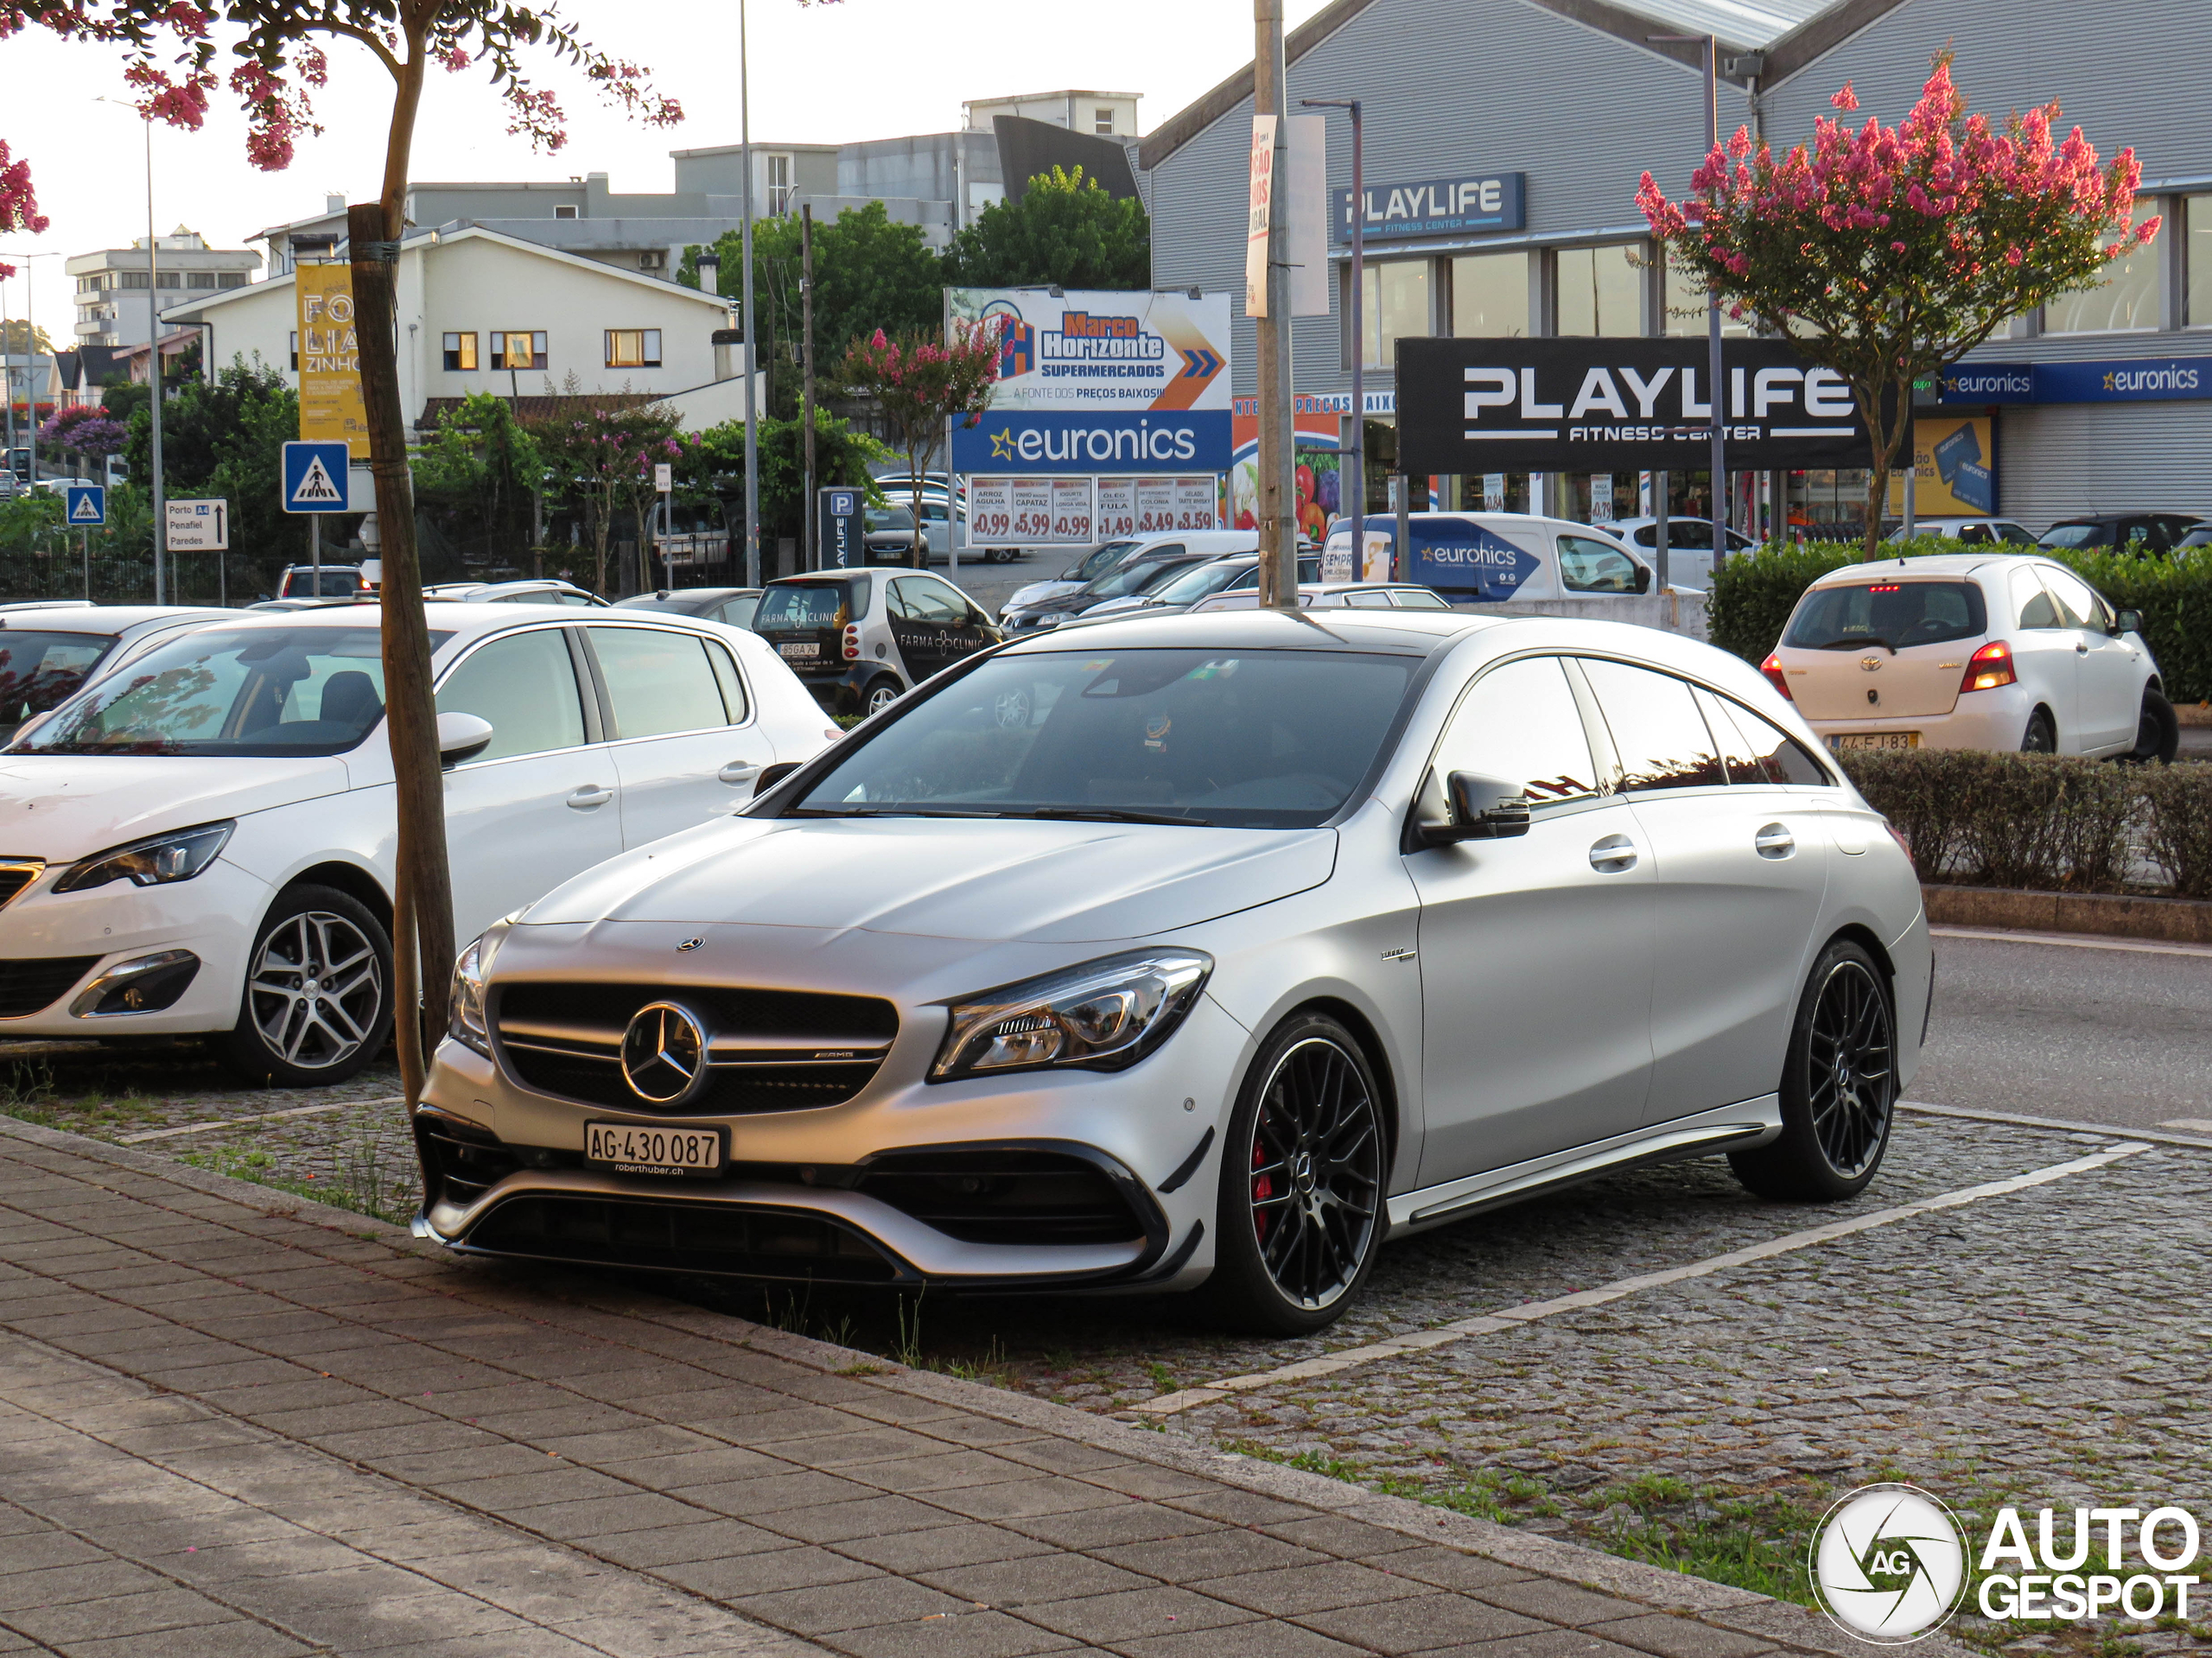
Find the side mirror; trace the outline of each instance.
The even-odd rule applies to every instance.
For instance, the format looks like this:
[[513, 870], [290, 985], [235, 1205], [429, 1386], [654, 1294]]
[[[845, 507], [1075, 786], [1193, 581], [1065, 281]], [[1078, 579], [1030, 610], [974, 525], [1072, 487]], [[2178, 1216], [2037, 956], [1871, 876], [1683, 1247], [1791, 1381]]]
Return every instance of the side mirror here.
[[1645, 594], [1650, 591], [1653, 576], [1651, 569], [1648, 567], [1640, 564], [1636, 567], [1634, 590], [1637, 594]]
[[2123, 609], [2117, 612], [2113, 629], [2114, 634], [2140, 633], [2143, 626], [2143, 619], [2140, 612], [2134, 609]]
[[1519, 785], [1471, 772], [1456, 772], [1449, 774], [1440, 802], [1433, 773], [1423, 789], [1413, 828], [1413, 839], [1418, 846], [1433, 847], [1473, 840], [1516, 837], [1527, 834], [1530, 824], [1529, 802]]
[[763, 768], [757, 777], [753, 796], [756, 799], [763, 796], [785, 778], [799, 769], [800, 762], [779, 762]]
[[474, 758], [491, 744], [495, 733], [493, 724], [479, 716], [460, 712], [448, 712], [438, 715], [436, 728], [442, 765], [448, 768]]

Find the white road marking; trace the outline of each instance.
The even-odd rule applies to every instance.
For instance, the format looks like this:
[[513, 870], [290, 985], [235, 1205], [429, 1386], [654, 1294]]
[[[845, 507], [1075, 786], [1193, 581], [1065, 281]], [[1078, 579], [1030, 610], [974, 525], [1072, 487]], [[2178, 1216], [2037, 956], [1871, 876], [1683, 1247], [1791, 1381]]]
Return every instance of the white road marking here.
[[1506, 1331], [1563, 1312], [1599, 1305], [1649, 1289], [1662, 1287], [1841, 1238], [1916, 1217], [2038, 1186], [2152, 1149], [2145, 1142], [2129, 1140], [2081, 1158], [2026, 1173], [1791, 1234], [1679, 1267], [1624, 1279], [1596, 1288], [1497, 1311], [1255, 1374], [1227, 1378], [1135, 1404], [1132, 1412], [1152, 1416], [1169, 1415], [1274, 1384], [1330, 1375], [1372, 1362], [1445, 1345], [1471, 1337]]
[[2109, 937], [1999, 930], [1930, 926], [1932, 937], [2132, 952], [2170, 954], [2212, 959], [2212, 946], [2113, 939]]
[[404, 1096], [386, 1096], [365, 1099], [351, 1099], [259, 1114], [237, 1119], [214, 1120], [120, 1136], [118, 1143], [130, 1145], [254, 1122], [298, 1117], [355, 1107], [380, 1106], [404, 1102]]

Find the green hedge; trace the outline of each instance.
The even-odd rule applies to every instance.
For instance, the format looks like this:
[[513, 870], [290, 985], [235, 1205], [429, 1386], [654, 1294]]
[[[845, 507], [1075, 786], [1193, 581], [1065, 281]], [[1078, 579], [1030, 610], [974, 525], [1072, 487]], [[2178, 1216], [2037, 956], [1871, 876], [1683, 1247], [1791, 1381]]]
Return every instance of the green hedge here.
[[2148, 887], [2192, 899], [2212, 898], [2212, 764], [2139, 768], [2077, 758], [1958, 750], [1853, 751], [1838, 756], [1862, 793], [1904, 836], [1923, 880], [2038, 890], [2107, 891]]
[[[2159, 665], [2168, 696], [2177, 703], [2212, 701], [2212, 547], [2167, 560], [2109, 552], [2069, 553], [2045, 549], [2048, 556], [2075, 570], [2116, 608], [2139, 610], [2144, 617], [2144, 634]], [[1707, 611], [1712, 642], [1756, 664], [1775, 648], [1800, 595], [1814, 581], [1833, 570], [1861, 561], [1861, 543], [1815, 543], [1800, 546], [1772, 546], [1726, 559], [1714, 579]], [[1922, 537], [1903, 549], [1907, 556], [1984, 550], [1942, 537]]]

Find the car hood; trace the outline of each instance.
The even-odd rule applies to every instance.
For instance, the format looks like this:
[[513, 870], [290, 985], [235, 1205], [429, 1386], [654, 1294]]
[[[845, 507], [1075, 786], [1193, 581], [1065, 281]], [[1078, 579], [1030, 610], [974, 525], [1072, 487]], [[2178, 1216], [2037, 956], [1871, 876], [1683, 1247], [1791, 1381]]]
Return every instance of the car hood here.
[[603, 864], [558, 888], [529, 910], [527, 924], [620, 920], [708, 925], [737, 924], [987, 941], [1058, 943], [1141, 937], [1242, 911], [1321, 885], [1334, 869], [1334, 830], [1267, 830], [995, 820], [728, 819], [677, 835]]
[[345, 761], [339, 757], [286, 758], [22, 754], [0, 756], [0, 853], [64, 861], [167, 830], [256, 812], [346, 791], [351, 779]]
[[1052, 580], [1030, 583], [1013, 592], [1001, 606], [1001, 611], [1026, 607], [1045, 603], [1079, 590], [1084, 583], [1070, 580]]

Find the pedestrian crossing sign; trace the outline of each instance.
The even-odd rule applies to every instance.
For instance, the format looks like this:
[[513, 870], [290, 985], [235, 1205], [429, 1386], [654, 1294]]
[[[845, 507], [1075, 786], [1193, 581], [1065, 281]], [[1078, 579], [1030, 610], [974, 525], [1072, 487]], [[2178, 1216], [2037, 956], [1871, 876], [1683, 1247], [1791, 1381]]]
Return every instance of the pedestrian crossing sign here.
[[65, 518], [67, 527], [81, 528], [101, 527], [105, 524], [105, 486], [92, 485], [71, 485], [65, 487]]
[[350, 510], [348, 475], [349, 446], [342, 441], [288, 441], [283, 445], [283, 510], [289, 513], [320, 513], [343, 512]]

